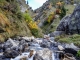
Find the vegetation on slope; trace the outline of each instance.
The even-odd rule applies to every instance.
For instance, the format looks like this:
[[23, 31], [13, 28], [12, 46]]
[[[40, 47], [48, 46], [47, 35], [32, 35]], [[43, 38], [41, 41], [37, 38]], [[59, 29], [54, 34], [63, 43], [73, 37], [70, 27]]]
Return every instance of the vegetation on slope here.
[[29, 28], [31, 31], [32, 35], [34, 35], [36, 37], [42, 37], [43, 35], [41, 29], [37, 26], [37, 22], [33, 21], [33, 20], [28, 13], [25, 13], [24, 16], [25, 19]]
[[55, 37], [55, 39], [57, 42], [66, 43], [73, 43], [77, 46], [80, 47], [80, 35], [79, 34], [75, 34], [73, 35], [63, 35]]
[[[31, 20], [32, 21], [32, 18], [28, 15], [25, 16], [26, 13], [22, 13], [20, 9], [19, 3], [18, 0], [0, 0], [0, 42], [4, 42], [7, 38], [10, 38], [10, 37], [16, 37], [16, 36], [31, 36], [33, 34], [34, 35], [34, 33], [36, 33], [36, 31], [35, 32], [34, 31], [32, 32], [32, 30], [30, 29], [26, 20]], [[42, 33], [42, 32], [39, 32]], [[41, 30], [39, 29], [41, 31]], [[34, 33], [33, 32], [34, 32]], [[41, 34], [40, 34], [41, 35]], [[36, 36], [36, 35], [35, 36]]]
[[[57, 6], [53, 9], [55, 10], [51, 10], [53, 11], [49, 13], [49, 15], [44, 22], [44, 25], [42, 26], [43, 32], [43, 33], [47, 34], [55, 31], [61, 19], [66, 15], [66, 11], [65, 6], [63, 3], [64, 2], [56, 1], [58, 2], [54, 5]], [[54, 7], [53, 5], [52, 9]]]

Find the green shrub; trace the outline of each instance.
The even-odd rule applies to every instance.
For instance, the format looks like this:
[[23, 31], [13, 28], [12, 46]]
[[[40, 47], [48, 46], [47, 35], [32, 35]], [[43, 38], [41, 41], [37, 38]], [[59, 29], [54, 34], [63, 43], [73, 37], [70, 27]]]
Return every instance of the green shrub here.
[[78, 51], [76, 56], [79, 57], [80, 57], [80, 50]]
[[32, 21], [32, 19], [28, 13], [24, 13], [24, 19], [28, 22]]
[[60, 18], [61, 20], [66, 14], [66, 8], [65, 10], [64, 5], [61, 9]]
[[38, 29], [31, 29], [32, 36], [33, 35], [36, 37], [38, 37], [38, 33], [39, 33]]
[[23, 15], [20, 11], [19, 13], [18, 11], [17, 16], [21, 21], [23, 17]]
[[6, 0], [0, 0], [0, 3], [4, 2]]
[[44, 23], [44, 26], [48, 24], [48, 21], [44, 21], [43, 25]]
[[53, 28], [55, 26], [51, 25], [50, 28]]
[[80, 47], [80, 35], [76, 34], [69, 36], [62, 36], [64, 37], [60, 36], [55, 37], [55, 39], [57, 42], [66, 43], [73, 43], [77, 46]]
[[80, 41], [75, 41], [74, 44], [79, 47], [80, 47]]

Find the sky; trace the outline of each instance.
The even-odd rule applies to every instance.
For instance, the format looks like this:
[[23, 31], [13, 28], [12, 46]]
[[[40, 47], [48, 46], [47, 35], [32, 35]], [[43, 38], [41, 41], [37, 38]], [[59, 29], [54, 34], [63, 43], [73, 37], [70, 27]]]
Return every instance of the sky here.
[[[43, 5], [43, 3], [44, 3], [48, 0], [28, 0], [29, 4], [30, 8], [31, 6], [34, 11], [36, 9]], [[27, 0], [26, 0], [26, 1], [27, 1]]]

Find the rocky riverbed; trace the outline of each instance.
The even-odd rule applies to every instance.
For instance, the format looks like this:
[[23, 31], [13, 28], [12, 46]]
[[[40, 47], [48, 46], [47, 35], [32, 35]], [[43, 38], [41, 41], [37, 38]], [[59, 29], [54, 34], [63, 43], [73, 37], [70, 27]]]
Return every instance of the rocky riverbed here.
[[31, 37], [24, 36], [26, 37], [22, 37], [12, 38], [13, 39], [9, 38], [6, 42], [2, 43], [0, 43], [0, 60], [61, 60], [59, 59], [66, 60], [80, 60], [80, 59], [78, 59], [75, 57], [77, 53], [77, 51], [80, 49], [73, 44], [74, 43], [68, 44], [62, 44], [54, 41], [54, 37], [44, 36], [44, 38], [34, 38], [33, 36]]

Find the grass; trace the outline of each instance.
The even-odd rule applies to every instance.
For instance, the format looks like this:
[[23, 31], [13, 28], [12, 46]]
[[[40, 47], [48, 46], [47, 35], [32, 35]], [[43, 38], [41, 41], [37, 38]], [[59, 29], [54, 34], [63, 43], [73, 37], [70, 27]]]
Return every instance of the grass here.
[[41, 28], [43, 29], [43, 33], [47, 34], [55, 31], [56, 30], [58, 25], [59, 25], [60, 21], [60, 20], [61, 19], [58, 18], [54, 19], [54, 21], [50, 24], [45, 25]]
[[52, 32], [54, 32], [57, 28], [58, 24], [59, 26], [60, 20], [59, 18], [55, 19], [54, 18], [54, 22], [51, 24], [50, 28], [49, 33]]
[[[55, 31], [60, 21], [60, 20], [61, 19], [57, 18], [55, 19], [54, 20], [51, 24], [48, 24], [44, 25], [40, 28], [42, 28], [44, 34], [47, 34]], [[56, 11], [56, 8], [54, 7], [52, 7], [50, 11], [48, 11], [46, 15], [47, 15], [47, 18], [50, 14], [51, 13], [53, 12]]]
[[74, 10], [75, 6], [73, 5], [65, 5], [65, 7], [68, 11], [67, 10], [66, 15], [72, 14], [72, 13]]
[[55, 41], [63, 43], [73, 43], [77, 46], [80, 47], [80, 35], [79, 34], [76, 34], [72, 35], [68, 35], [62, 36], [64, 35], [55, 37]]
[[10, 25], [10, 21], [8, 19], [4, 14], [0, 13], [0, 25], [5, 26], [9, 26]]

